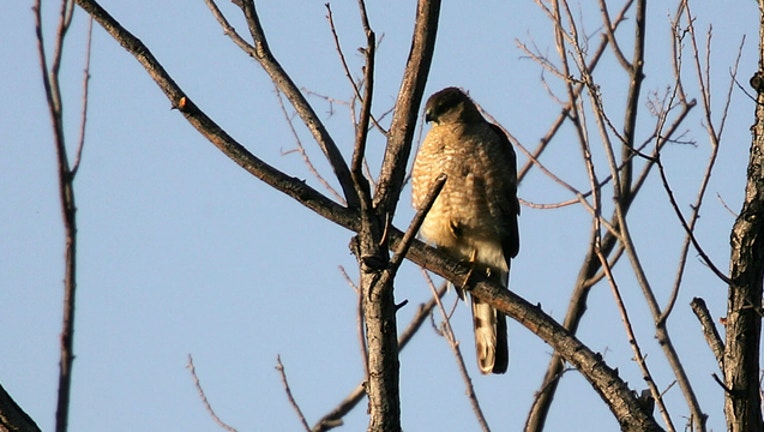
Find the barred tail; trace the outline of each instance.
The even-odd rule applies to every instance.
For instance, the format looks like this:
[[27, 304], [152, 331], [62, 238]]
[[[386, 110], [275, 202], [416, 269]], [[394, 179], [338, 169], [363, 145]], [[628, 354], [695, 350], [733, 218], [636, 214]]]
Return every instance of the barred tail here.
[[506, 316], [476, 297], [471, 296], [477, 358], [479, 367], [483, 374], [501, 374], [507, 372], [509, 357]]

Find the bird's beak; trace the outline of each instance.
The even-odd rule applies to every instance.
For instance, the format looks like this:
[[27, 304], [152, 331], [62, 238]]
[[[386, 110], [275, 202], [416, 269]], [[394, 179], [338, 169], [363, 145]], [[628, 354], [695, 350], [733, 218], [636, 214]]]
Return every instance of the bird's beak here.
[[429, 110], [428, 109], [425, 113], [425, 121], [428, 123], [434, 120], [434, 118]]

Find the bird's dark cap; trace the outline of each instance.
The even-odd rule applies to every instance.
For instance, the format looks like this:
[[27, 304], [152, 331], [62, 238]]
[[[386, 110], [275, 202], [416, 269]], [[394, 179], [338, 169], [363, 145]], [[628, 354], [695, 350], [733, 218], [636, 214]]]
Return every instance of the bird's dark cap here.
[[425, 118], [426, 122], [438, 122], [441, 115], [447, 112], [461, 103], [465, 101], [470, 101], [469, 97], [462, 89], [455, 87], [447, 87], [431, 95], [427, 101], [425, 107]]

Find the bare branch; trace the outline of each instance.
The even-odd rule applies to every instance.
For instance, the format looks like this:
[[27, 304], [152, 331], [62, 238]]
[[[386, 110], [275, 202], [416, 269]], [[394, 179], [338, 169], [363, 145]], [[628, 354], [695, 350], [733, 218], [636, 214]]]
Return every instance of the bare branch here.
[[232, 432], [237, 432], [237, 430], [220, 419], [218, 415], [215, 412], [208, 400], [197, 375], [191, 354], [189, 354], [187, 368], [189, 370], [200, 398], [204, 405], [208, 413], [216, 424], [227, 431]]
[[340, 204], [346, 205], [346, 201], [328, 182], [317, 170], [311, 161], [293, 124], [292, 118], [288, 113], [282, 97], [281, 92], [278, 87], [274, 85], [274, 88], [280, 108], [296, 143], [296, 150], [301, 156], [308, 169], [318, 181]]
[[396, 103], [380, 174], [373, 205], [392, 217], [401, 192], [411, 148], [417, 117], [432, 59], [439, 20], [440, 0], [419, 0], [417, 4], [416, 17], [412, 43]]
[[357, 231], [358, 223], [355, 211], [345, 208], [330, 200], [300, 180], [287, 175], [271, 166], [255, 156], [229, 135], [200, 109], [193, 102], [175, 82], [150, 51], [142, 42], [123, 27], [107, 12], [93, 0], [76, 0], [78, 5], [88, 13], [144, 67], [170, 101], [185, 117], [190, 124], [225, 154], [248, 172], [276, 189], [295, 199], [313, 211], [353, 231]]
[[251, 57], [255, 58], [256, 49], [253, 45], [246, 41], [229, 23], [217, 6], [214, 0], [204, 0], [211, 12], [223, 29], [225, 35], [226, 35], [240, 48]]
[[[65, 265], [62, 328], [60, 338], [60, 353], [56, 418], [56, 432], [67, 432], [68, 425], [73, 362], [75, 357], [73, 349], [74, 333], [76, 281], [77, 235], [76, 207], [73, 183], [75, 174], [69, 163], [63, 123], [63, 101], [59, 81], [59, 73], [63, 52], [64, 39], [72, 19], [74, 3], [70, 0], [61, 0], [58, 28], [54, 45], [54, 52], [49, 70], [43, 35], [40, 0], [36, 0], [33, 7], [35, 22], [38, 55], [54, 139], [57, 161], [57, 174], [59, 190], [59, 197], [65, 234]], [[75, 168], [78, 163], [82, 144], [78, 147]], [[82, 136], [84, 137], [84, 117], [83, 113]], [[87, 101], [87, 91], [84, 96]]]
[[368, 179], [363, 176], [363, 162], [365, 157], [371, 114], [374, 81], [375, 59], [376, 39], [375, 34], [369, 26], [364, 3], [359, 1], [363, 25], [367, 40], [367, 45], [364, 51], [366, 62], [364, 69], [364, 94], [359, 96], [362, 105], [356, 130], [354, 150], [351, 161], [350, 172], [356, 192], [360, 199], [362, 213], [368, 212], [371, 201], [371, 191]]
[[667, 175], [659, 157], [657, 158], [657, 164], [664, 189], [666, 192], [672, 207], [687, 235], [691, 241], [696, 251], [709, 269], [721, 280], [727, 284], [731, 284], [732, 283], [729, 277], [720, 270], [713, 262], [699, 243], [694, 234], [693, 227], [690, 226], [683, 214], [677, 203], [672, 190], [668, 182]]
[[[327, 10], [327, 17], [337, 53], [346, 76], [352, 87], [356, 98], [360, 100], [364, 100], [364, 98], [361, 94], [358, 84], [354, 78], [353, 78], [340, 43], [339, 36], [335, 26], [330, 3], [326, 3], [325, 6]], [[369, 117], [371, 121], [380, 132], [386, 135], [387, 131], [381, 126], [373, 114], [369, 113]], [[365, 9], [362, 15], [362, 20], [364, 23], [364, 29], [368, 28], [368, 18], [365, 18]], [[369, 86], [368, 80], [363, 80], [364, 85]]]
[[631, 347], [634, 352], [634, 359], [638, 365], [643, 375], [643, 379], [647, 384], [653, 399], [658, 405], [660, 412], [669, 431], [674, 431], [675, 429], [668, 411], [663, 401], [662, 394], [658, 389], [647, 366], [644, 356], [639, 345], [621, 295], [608, 263], [601, 250], [597, 250], [597, 254], [600, 260], [602, 268], [607, 278], [627, 334], [627, 338]]
[[359, 199], [354, 188], [349, 169], [334, 141], [317, 115], [302, 93], [272, 54], [270, 50], [254, 4], [253, 0], [242, 0], [241, 7], [247, 21], [250, 33], [254, 43], [254, 52], [250, 53], [259, 63], [292, 104], [304, 123], [313, 135], [331, 165], [343, 191], [346, 201], [351, 208], [356, 208], [359, 204]]
[[441, 174], [434, 180], [430, 190], [422, 201], [420, 209], [416, 213], [402, 239], [399, 243], [395, 253], [390, 262], [388, 272], [394, 276], [403, 260], [411, 244], [418, 232], [427, 214], [447, 181], [447, 175]]
[[[609, 15], [606, 2], [603, 0], [599, 0], [600, 9], [604, 24], [604, 28], [610, 45], [616, 58], [623, 68], [630, 71], [632, 69], [632, 65], [626, 58], [621, 49], [615, 36], [614, 28]], [[629, 0], [623, 9], [627, 9], [634, 0]]]
[[288, 383], [286, 374], [285, 369], [282, 363], [279, 355], [277, 355], [277, 364], [275, 368], [279, 372], [285, 392], [291, 405], [295, 411], [301, 423], [306, 431], [310, 432], [310, 427], [307, 422], [299, 406], [293, 396], [290, 387]]
[[700, 322], [705, 339], [716, 359], [721, 371], [724, 371], [724, 344], [707, 307], [704, 300], [698, 297], [694, 297], [690, 304], [693, 311]]
[[80, 124], [79, 137], [74, 160], [71, 170], [72, 176], [75, 176], [78, 170], [80, 163], [85, 140], [85, 135], [87, 120], [88, 99], [90, 74], [90, 63], [92, 36], [93, 20], [91, 16], [89, 20], [87, 34], [88, 33], [85, 51], [85, 65], [83, 74], [82, 107], [80, 118]]

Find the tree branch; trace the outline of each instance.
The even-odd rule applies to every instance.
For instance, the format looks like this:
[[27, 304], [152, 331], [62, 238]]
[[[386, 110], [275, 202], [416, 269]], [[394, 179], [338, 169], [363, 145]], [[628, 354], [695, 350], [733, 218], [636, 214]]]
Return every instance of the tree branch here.
[[358, 222], [355, 211], [341, 206], [329, 199], [298, 179], [287, 175], [271, 166], [255, 156], [226, 132], [194, 104], [190, 98], [175, 82], [142, 41], [125, 29], [106, 11], [95, 0], [76, 0], [78, 5], [88, 13], [145, 68], [149, 75], [166, 95], [173, 107], [177, 108], [194, 128], [231, 159], [251, 174], [276, 189], [295, 199], [320, 215], [354, 231], [358, 231]]
[[201, 385], [200, 379], [197, 375], [191, 354], [189, 354], [188, 357], [187, 369], [189, 369], [194, 385], [201, 400], [204, 405], [206, 410], [214, 422], [223, 429], [229, 432], [238, 432], [238, 430], [224, 422], [215, 412], [212, 406], [208, 400], [204, 391]]
[[284, 390], [291, 405], [295, 411], [302, 425], [306, 432], [310, 432], [310, 427], [307, 422], [302, 411], [293, 396], [287, 378], [285, 370], [280, 358], [280, 354], [277, 357], [277, 364], [275, 368], [279, 372], [284, 388]]
[[[253, 0], [242, 0], [240, 6], [245, 16], [254, 45], [245, 44], [239, 36], [237, 45], [243, 49], [260, 64], [273, 81], [292, 104], [302, 120], [311, 133], [331, 165], [343, 191], [346, 200], [350, 208], [356, 208], [359, 202], [354, 189], [348, 166], [334, 141], [317, 115], [302, 93], [274, 56], [270, 50], [254, 4]], [[221, 24], [226, 23], [219, 11], [211, 0], [207, 0], [211, 9]], [[227, 34], [237, 41], [235, 32], [224, 25]]]
[[[66, 432], [68, 428], [69, 411], [74, 354], [73, 350], [75, 309], [76, 279], [76, 258], [77, 234], [76, 207], [73, 182], [80, 159], [84, 138], [87, 103], [87, 78], [89, 66], [85, 68], [84, 96], [85, 100], [81, 122], [81, 140], [77, 148], [74, 168], [70, 165], [66, 145], [63, 118], [63, 101], [59, 81], [59, 73], [63, 52], [64, 40], [72, 19], [74, 3], [70, 0], [61, 0], [58, 27], [50, 69], [48, 65], [43, 36], [40, 0], [36, 0], [33, 7], [36, 31], [38, 54], [53, 133], [57, 159], [57, 173], [59, 189], [59, 197], [65, 234], [65, 266], [63, 316], [60, 340], [60, 355], [58, 389], [56, 416], [56, 432]], [[90, 45], [88, 41], [86, 57], [89, 63]]]
[[374, 199], [374, 205], [392, 218], [396, 204], [399, 199], [410, 153], [417, 117], [432, 59], [439, 20], [440, 0], [418, 0], [414, 32], [411, 46], [392, 120], [377, 189]]
[[11, 397], [0, 384], [0, 432], [42, 432], [34, 421]]
[[694, 297], [690, 304], [691, 308], [700, 322], [705, 339], [716, 359], [721, 371], [724, 371], [724, 353], [725, 347], [720, 335], [714, 323], [710, 313], [703, 299], [698, 297]]

